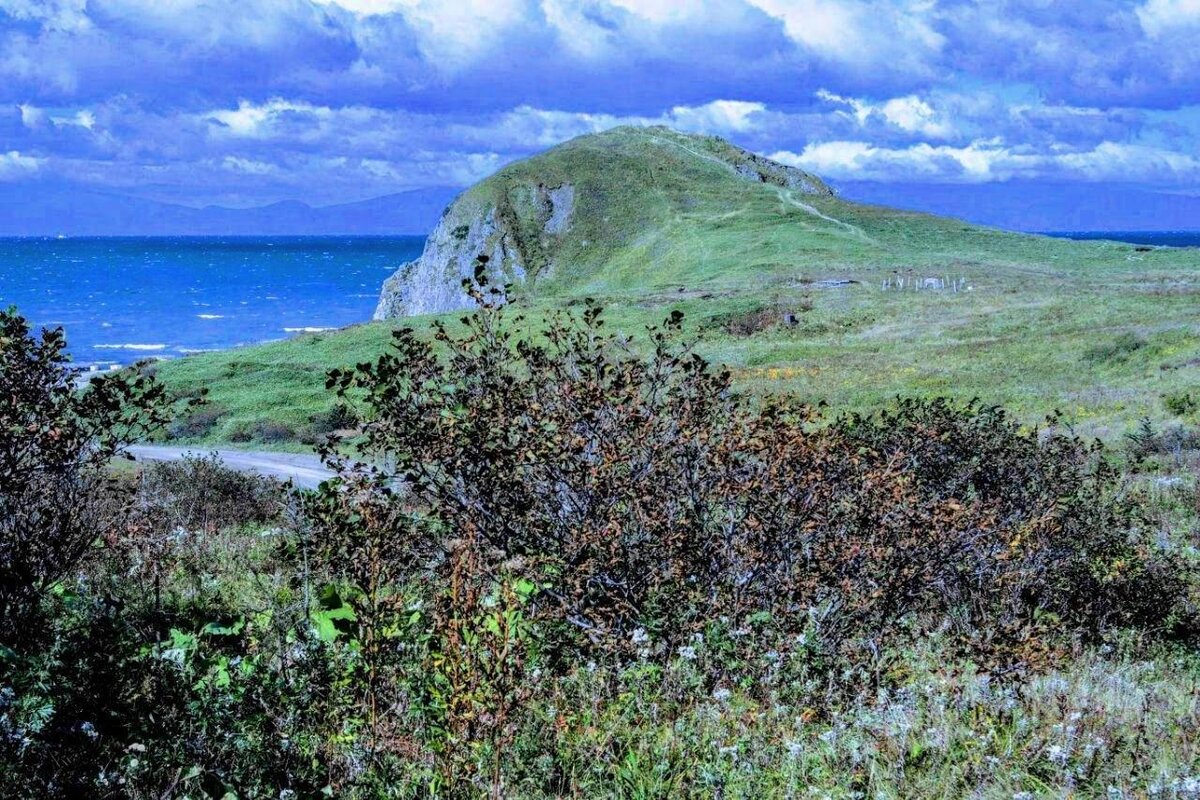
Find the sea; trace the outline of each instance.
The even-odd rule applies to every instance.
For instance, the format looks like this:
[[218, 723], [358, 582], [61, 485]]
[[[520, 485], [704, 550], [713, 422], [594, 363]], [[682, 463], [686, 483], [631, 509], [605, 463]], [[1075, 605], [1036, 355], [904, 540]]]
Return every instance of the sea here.
[[0, 308], [14, 307], [36, 327], [63, 327], [72, 359], [81, 369], [107, 370], [148, 358], [170, 358], [280, 339], [303, 333], [335, 329], [371, 319], [383, 281], [404, 263], [421, 255], [424, 237], [329, 237], [0, 238]]
[[1200, 231], [1122, 232], [1105, 231], [1101, 232], [1053, 232], [1045, 234], [1052, 237], [1082, 240], [1104, 240], [1117, 241], [1140, 245], [1168, 247], [1200, 247]]
[[[371, 319], [383, 281], [404, 263], [420, 256], [424, 237], [327, 237], [296, 237], [14, 238], [0, 238], [0, 307], [14, 306], [37, 327], [64, 327], [71, 355], [79, 368], [107, 370], [148, 358], [170, 358], [280, 339], [303, 333], [336, 329]], [[1050, 235], [1079, 239], [1110, 239], [1154, 246], [1200, 247], [1200, 232], [1075, 232]]]

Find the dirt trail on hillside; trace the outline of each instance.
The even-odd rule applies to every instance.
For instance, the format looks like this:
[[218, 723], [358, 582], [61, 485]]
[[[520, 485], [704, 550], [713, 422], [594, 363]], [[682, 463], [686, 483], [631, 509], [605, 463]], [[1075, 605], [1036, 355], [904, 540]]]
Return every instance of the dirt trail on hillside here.
[[179, 461], [189, 455], [203, 456], [215, 453], [227, 467], [238, 471], [249, 472], [281, 480], [291, 480], [300, 488], [315, 488], [323, 481], [334, 475], [316, 455], [258, 451], [224, 450], [201, 447], [134, 446], [128, 449], [137, 461]]

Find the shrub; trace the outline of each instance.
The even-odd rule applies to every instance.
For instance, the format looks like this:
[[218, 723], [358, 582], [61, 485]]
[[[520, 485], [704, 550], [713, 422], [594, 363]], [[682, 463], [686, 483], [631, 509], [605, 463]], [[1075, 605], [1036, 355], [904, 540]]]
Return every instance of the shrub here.
[[721, 315], [710, 321], [709, 326], [721, 330], [730, 335], [741, 337], [747, 337], [780, 326], [791, 326], [797, 324], [799, 315], [810, 311], [814, 305], [809, 298], [804, 298], [791, 309], [781, 306], [760, 306], [748, 311]]
[[77, 567], [95, 541], [120, 523], [129, 499], [120, 495], [106, 474], [107, 463], [132, 443], [166, 424], [168, 405], [164, 390], [152, 378], [126, 374], [104, 376], [93, 380], [79, 392], [68, 364], [62, 328], [42, 331], [40, 338], [33, 334], [28, 323], [13, 310], [0, 311], [0, 431], [0, 620], [0, 646], [12, 646], [32, 635], [32, 622], [44, 593]]
[[373, 413], [365, 428], [364, 451], [397, 468], [372, 484], [387, 498], [398, 482], [428, 519], [419, 542], [470, 547], [482, 576], [517, 571], [539, 588], [528, 610], [559, 629], [563, 643], [624, 657], [644, 649], [647, 639], [664, 654], [723, 619], [730, 630], [756, 629], [785, 642], [801, 634], [829, 655], [856, 658], [878, 651], [893, 638], [951, 625], [964, 643], [1001, 661], [1038, 657], [1040, 647], [1121, 624], [1160, 626], [1181, 591], [1174, 568], [1138, 538], [1133, 510], [1119, 500], [1098, 452], [1072, 437], [1024, 432], [999, 409], [937, 401], [906, 401], [878, 417], [849, 416], [819, 426], [817, 412], [788, 398], [757, 404], [732, 392], [729, 372], [714, 370], [688, 346], [674, 344], [683, 317], [676, 311], [663, 327], [650, 329], [649, 356], [639, 356], [619, 337], [604, 333], [600, 308], [590, 302], [579, 319], [555, 317], [538, 343], [514, 339], [491, 295], [472, 289], [481, 310], [466, 318], [463, 336], [435, 329], [446, 358], [407, 329], [395, 332], [395, 351], [353, 371], [333, 371], [328, 383], [342, 393], [361, 392]]
[[228, 412], [222, 407], [208, 406], [186, 415], [182, 416], [171, 422], [167, 429], [167, 439], [200, 438], [210, 433]]
[[1187, 452], [1200, 450], [1200, 433], [1194, 429], [1180, 425], [1174, 425], [1160, 431], [1148, 417], [1142, 419], [1134, 430], [1127, 432], [1125, 436], [1128, 451], [1134, 462], [1140, 462], [1156, 455], [1172, 455], [1178, 457]]
[[1200, 401], [1190, 392], [1176, 392], [1164, 394], [1162, 398], [1164, 406], [1168, 412], [1176, 416], [1186, 416], [1195, 412], [1200, 406]]
[[300, 433], [299, 438], [303, 443], [313, 445], [321, 444], [329, 435], [342, 431], [356, 428], [360, 421], [357, 413], [353, 407], [343, 402], [338, 402], [326, 411], [316, 413], [310, 416], [306, 428]]
[[1085, 350], [1083, 356], [1084, 360], [1094, 364], [1117, 363], [1125, 363], [1133, 354], [1147, 345], [1146, 339], [1129, 331], [1116, 336], [1108, 342], [1098, 343]]
[[293, 427], [285, 423], [268, 420], [261, 420], [251, 423], [238, 423], [229, 434], [230, 442], [241, 443], [256, 441], [269, 444], [293, 441], [297, 440], [297, 433]]
[[354, 408], [344, 402], [337, 402], [327, 411], [315, 413], [308, 418], [311, 428], [315, 433], [324, 434], [332, 433], [341, 430], [351, 429], [357, 426], [361, 420]]
[[286, 494], [282, 484], [274, 479], [237, 471], [224, 466], [219, 456], [215, 453], [205, 456], [190, 455], [179, 461], [151, 463], [144, 469], [138, 492], [139, 505], [145, 514], [150, 508], [156, 519], [155, 528], [168, 531], [180, 527], [190, 530], [212, 533], [226, 528], [275, 523], [280, 519]]

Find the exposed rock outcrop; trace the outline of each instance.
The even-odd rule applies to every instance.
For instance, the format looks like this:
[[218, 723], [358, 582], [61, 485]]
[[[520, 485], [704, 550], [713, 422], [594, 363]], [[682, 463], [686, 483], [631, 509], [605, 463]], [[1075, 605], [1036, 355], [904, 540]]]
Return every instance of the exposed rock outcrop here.
[[[489, 204], [468, 193], [452, 203], [429, 238], [420, 258], [404, 265], [385, 282], [374, 319], [383, 319], [449, 311], [471, 307], [472, 301], [463, 289], [462, 282], [473, 277], [479, 256], [488, 255], [489, 281], [496, 285], [525, 282], [533, 269], [544, 275], [551, 266], [548, 237], [559, 237], [568, 230], [574, 206], [575, 188], [565, 183], [551, 187], [541, 185], [520, 187]], [[530, 236], [524, 221], [531, 217], [542, 236]]]
[[[463, 193], [446, 209], [419, 259], [402, 266], [384, 285], [375, 316], [376, 320], [465, 309], [473, 305], [461, 284], [472, 277], [480, 256], [487, 256], [488, 281], [494, 285], [519, 285], [554, 279], [561, 258], [567, 266], [575, 266], [577, 259], [604, 252], [602, 240], [628, 242], [656, 221], [639, 214], [639, 198], [664, 195], [657, 175], [680, 170], [699, 170], [717, 182], [748, 182], [811, 195], [833, 195], [817, 177], [749, 152], [716, 137], [693, 136], [662, 128], [625, 128], [576, 139], [547, 153], [508, 167]], [[577, 221], [580, 206], [588, 208], [591, 218]], [[679, 195], [679, 202], [686, 207], [688, 199]], [[565, 251], [575, 260], [562, 258]]]

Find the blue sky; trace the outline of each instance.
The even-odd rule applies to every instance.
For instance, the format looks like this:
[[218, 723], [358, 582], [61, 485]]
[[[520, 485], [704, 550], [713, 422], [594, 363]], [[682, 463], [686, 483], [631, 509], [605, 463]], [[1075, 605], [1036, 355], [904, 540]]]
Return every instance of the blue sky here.
[[891, 0], [70, 0], [0, 0], [0, 181], [32, 186], [80, 185], [188, 204], [254, 205], [291, 198], [324, 205], [421, 187], [470, 184], [505, 163], [574, 136], [624, 123], [660, 123], [718, 135], [835, 180], [980, 184], [1001, 181], [1113, 183], [1195, 194], [1200, 187], [1200, 0]]

